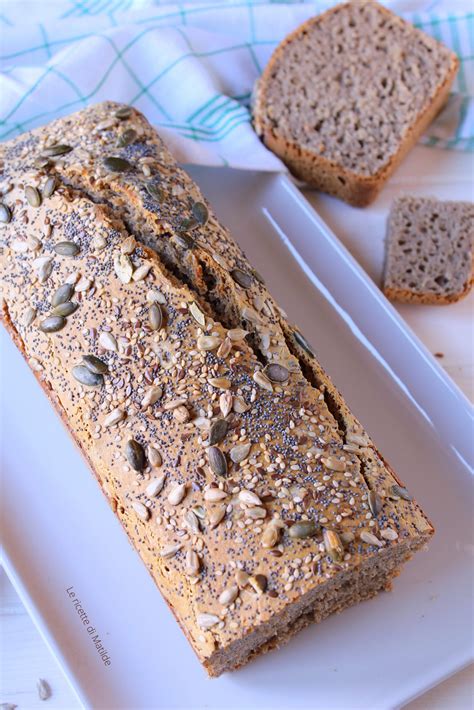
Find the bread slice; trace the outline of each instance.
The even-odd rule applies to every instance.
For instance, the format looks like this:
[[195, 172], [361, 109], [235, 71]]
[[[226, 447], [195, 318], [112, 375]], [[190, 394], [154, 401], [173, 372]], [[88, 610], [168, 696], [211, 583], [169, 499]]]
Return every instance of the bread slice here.
[[446, 202], [432, 198], [406, 197], [399, 198], [393, 203], [388, 222], [386, 245], [386, 255], [383, 290], [391, 300], [421, 303], [449, 303], [459, 300], [468, 294], [472, 286], [473, 278], [474, 204], [469, 202]]
[[255, 129], [267, 147], [278, 155], [295, 175], [315, 187], [357, 206], [364, 206], [372, 202], [384, 183], [438, 112], [446, 100], [459, 63], [457, 57], [447, 48], [375, 2], [354, 2], [340, 5], [304, 23], [285, 39], [276, 49], [256, 86], [253, 112]]

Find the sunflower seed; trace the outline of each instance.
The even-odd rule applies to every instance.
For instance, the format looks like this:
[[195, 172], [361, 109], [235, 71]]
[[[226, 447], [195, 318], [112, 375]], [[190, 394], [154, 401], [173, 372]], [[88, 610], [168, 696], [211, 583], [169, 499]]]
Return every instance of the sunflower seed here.
[[200, 567], [200, 560], [198, 555], [193, 549], [188, 549], [186, 555], [185, 566], [187, 575], [191, 577], [195, 577], [199, 575]]
[[250, 577], [249, 576], [248, 583], [254, 590], [258, 595], [264, 594], [267, 588], [267, 584], [268, 584], [266, 576], [262, 574], [258, 574]]
[[132, 277], [133, 281], [137, 282], [145, 279], [152, 267], [152, 264], [146, 263], [139, 266], [133, 273]]
[[205, 629], [209, 629], [216, 625], [216, 624], [220, 622], [220, 618], [214, 614], [206, 613], [201, 613], [197, 615], [197, 622], [200, 628]]
[[40, 700], [45, 701], [49, 699], [52, 695], [51, 689], [48, 683], [43, 679], [39, 679], [37, 682], [37, 687], [38, 695]]
[[146, 185], [146, 189], [151, 198], [155, 200], [160, 201], [164, 198], [164, 194], [163, 190], [159, 185], [151, 183], [147, 183]]
[[199, 520], [195, 513], [191, 510], [189, 510], [184, 513], [183, 518], [185, 525], [194, 533], [200, 533], [200, 527]]
[[148, 389], [143, 398], [141, 404], [142, 409], [145, 409], [150, 406], [155, 404], [162, 396], [162, 388], [159, 386], [153, 386]]
[[46, 333], [52, 333], [60, 331], [66, 324], [66, 319], [61, 316], [49, 316], [40, 323], [39, 328], [42, 331]]
[[11, 247], [14, 252], [19, 253], [25, 253], [29, 250], [29, 246], [27, 241], [20, 239], [16, 240], [15, 240], [11, 243]]
[[392, 494], [407, 501], [412, 501], [413, 499], [407, 489], [401, 486], [397, 485], [392, 485], [390, 490]]
[[217, 351], [217, 357], [222, 358], [226, 358], [229, 353], [231, 352], [232, 346], [232, 342], [226, 337], [223, 341], [219, 347]]
[[318, 533], [320, 529], [318, 525], [312, 520], [308, 520], [306, 521], [300, 521], [293, 524], [289, 529], [289, 536], [294, 539], [304, 539], [310, 537], [314, 537]]
[[253, 373], [253, 380], [262, 388], [268, 391], [273, 392], [273, 386], [269, 380], [262, 371], [258, 370]]
[[38, 156], [33, 162], [33, 167], [39, 170], [45, 169], [51, 166], [51, 162], [49, 161], [48, 157], [44, 156]]
[[147, 455], [149, 462], [152, 467], [157, 468], [162, 465], [162, 457], [160, 453], [157, 449], [152, 446], [148, 446], [147, 451]]
[[355, 537], [354, 533], [353, 533], [349, 531], [345, 531], [340, 534], [340, 536], [341, 540], [345, 543], [349, 543], [354, 541]]
[[35, 319], [37, 314], [35, 309], [31, 307], [27, 307], [24, 312], [22, 322], [25, 327], [29, 327], [33, 322]]
[[71, 298], [74, 292], [74, 285], [66, 283], [59, 287], [54, 293], [51, 300], [51, 305], [54, 307], [66, 302], [70, 301]]
[[37, 260], [38, 264], [38, 278], [41, 283], [45, 283], [51, 275], [53, 270], [53, 266], [52, 257], [43, 257]]
[[243, 288], [246, 289], [250, 288], [253, 282], [251, 275], [244, 271], [238, 268], [234, 268], [236, 269], [231, 270], [230, 274], [235, 282]]
[[58, 254], [64, 256], [72, 257], [77, 255], [80, 251], [80, 247], [73, 242], [69, 241], [63, 241], [54, 245], [53, 250]]
[[162, 305], [166, 305], [166, 297], [159, 290], [155, 289], [156, 290], [149, 290], [147, 293], [147, 301], [150, 303], [158, 303]]
[[293, 334], [294, 339], [299, 346], [309, 355], [313, 358], [316, 357], [314, 351], [305, 338], [299, 331], [295, 330]]
[[208, 488], [204, 493], [204, 500], [211, 502], [218, 502], [229, 496], [226, 492], [218, 488]]
[[276, 383], [287, 383], [290, 374], [287, 368], [279, 364], [275, 363], [271, 363], [265, 367], [263, 372], [270, 381]]
[[93, 280], [87, 277], [83, 276], [81, 277], [80, 277], [76, 284], [75, 288], [76, 292], [84, 292], [88, 291], [91, 287], [93, 283]]
[[247, 510], [246, 512], [246, 516], [251, 519], [255, 520], [259, 519], [263, 519], [266, 517], [267, 513], [266, 509], [262, 507], [253, 507]]
[[122, 120], [127, 119], [131, 116], [132, 111], [131, 107], [127, 106], [124, 105], [115, 111], [114, 116], [117, 118]]
[[368, 499], [369, 507], [374, 517], [377, 517], [382, 509], [382, 501], [380, 497], [374, 490], [370, 490], [368, 495]]
[[282, 529], [285, 527], [283, 522], [280, 520], [273, 519], [266, 527], [262, 535], [261, 541], [263, 547], [269, 549], [273, 547], [278, 544], [280, 537]]
[[126, 444], [125, 451], [126, 457], [131, 467], [136, 471], [141, 472], [145, 468], [146, 464], [146, 458], [144, 450], [142, 445], [134, 439], [129, 439]]
[[119, 147], [125, 147], [131, 144], [135, 141], [137, 137], [137, 132], [133, 129], [127, 129], [121, 134], [117, 143]]
[[230, 340], [234, 342], [238, 342], [244, 340], [247, 335], [248, 335], [248, 331], [243, 329], [237, 328], [236, 329], [232, 329], [227, 332], [227, 336]]
[[380, 540], [373, 534], [367, 531], [362, 531], [360, 534], [360, 539], [364, 542], [370, 545], [374, 545], [379, 547], [383, 546], [383, 542]]
[[211, 528], [215, 528], [223, 519], [226, 513], [226, 505], [217, 505], [209, 514], [209, 521]]
[[242, 489], [238, 494], [238, 498], [240, 502], [248, 506], [259, 506], [263, 503], [258, 496], [258, 495], [253, 492], [246, 489]]
[[135, 251], [136, 245], [136, 241], [133, 236], [128, 236], [121, 245], [120, 250], [122, 254], [126, 255], [130, 255]]
[[162, 310], [159, 304], [153, 303], [150, 307], [148, 313], [149, 323], [152, 330], [156, 331], [161, 329], [163, 322], [163, 315]]
[[209, 214], [207, 206], [201, 202], [195, 202], [192, 207], [192, 214], [199, 224], [203, 225], [207, 222], [209, 218]]
[[200, 326], [205, 327], [206, 321], [205, 315], [194, 301], [188, 307], [191, 314], [195, 320]]
[[108, 374], [108, 365], [104, 361], [97, 357], [93, 355], [84, 355], [83, 358], [83, 363], [92, 373], [97, 374]]
[[228, 416], [232, 409], [233, 398], [231, 392], [225, 392], [220, 395], [219, 402], [220, 411], [224, 417]]
[[398, 533], [394, 530], [390, 528], [386, 528], [382, 530], [381, 529], [380, 534], [384, 539], [392, 541], [397, 539], [398, 537]]
[[42, 190], [42, 194], [43, 198], [48, 198], [52, 196], [55, 191], [57, 187], [57, 181], [55, 177], [54, 176], [48, 178]]
[[218, 348], [222, 341], [222, 339], [216, 336], [199, 336], [197, 340], [197, 346], [199, 350], [206, 351], [211, 351]]
[[116, 408], [109, 413], [105, 418], [103, 422], [103, 426], [107, 428], [115, 425], [122, 421], [126, 418], [126, 414], [122, 409]]
[[155, 479], [150, 482], [147, 486], [145, 490], [147, 496], [151, 498], [156, 497], [163, 489], [167, 474], [163, 473]]
[[132, 507], [137, 515], [143, 520], [146, 521], [148, 520], [150, 516], [150, 512], [148, 508], [142, 503], [138, 501], [133, 501], [132, 503]]
[[49, 146], [45, 147], [42, 152], [42, 156], [49, 157], [54, 157], [67, 154], [73, 150], [73, 147], [63, 144], [56, 144]]
[[228, 431], [228, 423], [223, 419], [217, 419], [212, 425], [210, 429], [209, 436], [209, 445], [213, 446], [223, 441]]
[[115, 337], [108, 331], [104, 331], [99, 334], [98, 343], [103, 349], [114, 352], [118, 352], [118, 345]]
[[2, 203], [0, 203], [0, 222], [3, 223], [9, 223], [11, 219], [11, 212], [8, 206]]
[[122, 254], [116, 254], [114, 258], [114, 269], [116, 274], [122, 283], [126, 284], [130, 282], [132, 278], [133, 270], [133, 265], [128, 255]]
[[370, 443], [370, 441], [366, 435], [359, 433], [352, 432], [348, 432], [345, 437], [346, 442], [356, 444], [357, 446], [364, 447], [368, 446]]
[[41, 200], [41, 195], [39, 191], [36, 187], [30, 186], [26, 186], [25, 191], [25, 196], [29, 204], [34, 207], [39, 207], [41, 204], [42, 198]]
[[211, 469], [215, 475], [225, 477], [228, 471], [227, 462], [225, 455], [219, 448], [215, 446], [211, 446], [208, 450], [208, 455], [209, 465]]
[[330, 456], [326, 458], [322, 457], [321, 460], [324, 466], [330, 470], [341, 472], [346, 471], [346, 463], [334, 457]]
[[240, 396], [235, 396], [233, 399], [233, 408], [234, 412], [239, 413], [237, 414], [244, 413], [250, 408], [246, 403], [244, 399]]
[[79, 306], [79, 304], [75, 302], [68, 301], [60, 304], [51, 310], [51, 315], [56, 316], [61, 316], [66, 317], [72, 314], [76, 311]]
[[239, 593], [239, 589], [237, 585], [234, 585], [225, 589], [220, 595], [218, 601], [223, 606], [227, 606], [233, 603], [237, 597]]
[[177, 484], [171, 491], [168, 496], [168, 501], [171, 505], [176, 506], [180, 504], [184, 498], [186, 494], [186, 484]]
[[235, 463], [239, 463], [246, 459], [250, 453], [251, 447], [251, 442], [246, 444], [239, 444], [233, 447], [230, 451], [230, 456], [231, 460]]
[[204, 507], [200, 505], [197, 505], [193, 507], [193, 511], [200, 520], [204, 520], [206, 516], [206, 511]]
[[205, 417], [198, 417], [193, 420], [193, 424], [199, 428], [209, 432], [211, 425], [211, 424], [210, 420]]
[[166, 559], [174, 557], [182, 548], [181, 542], [176, 544], [172, 544], [164, 546], [161, 550], [160, 555], [162, 558]]
[[248, 581], [250, 577], [250, 575], [246, 572], [244, 570], [238, 569], [235, 574], [235, 580], [239, 588], [241, 589], [245, 588], [248, 584]]
[[323, 539], [325, 546], [327, 552], [333, 561], [339, 563], [343, 561], [344, 553], [344, 548], [341, 540], [338, 534], [333, 530], [323, 529]]
[[231, 382], [228, 378], [222, 377], [218, 377], [216, 378], [210, 378], [208, 379], [208, 383], [215, 388], [227, 390], [231, 388], [232, 383]]
[[75, 379], [80, 383], [86, 386], [94, 387], [102, 385], [104, 381], [102, 374], [96, 374], [90, 371], [85, 365], [79, 365], [72, 368], [72, 374]]
[[176, 420], [180, 423], [187, 423], [190, 419], [190, 413], [184, 405], [180, 405], [173, 409], [173, 415]]
[[103, 163], [107, 170], [114, 172], [125, 172], [130, 171], [132, 167], [130, 163], [126, 160], [119, 157], [111, 156], [104, 159]]

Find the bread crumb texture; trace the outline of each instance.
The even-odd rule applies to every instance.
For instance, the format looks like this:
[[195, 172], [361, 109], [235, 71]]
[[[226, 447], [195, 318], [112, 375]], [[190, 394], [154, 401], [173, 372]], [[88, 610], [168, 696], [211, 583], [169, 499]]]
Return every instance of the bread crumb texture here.
[[0, 266], [4, 323], [80, 447], [112, 507], [200, 659], [212, 676], [236, 667], [283, 642], [303, 626], [389, 587], [402, 562], [427, 541], [434, 530], [415, 501], [384, 461], [319, 364], [311, 347], [280, 309], [191, 179], [178, 167], [158, 136], [138, 111], [106, 101], [1, 145]]

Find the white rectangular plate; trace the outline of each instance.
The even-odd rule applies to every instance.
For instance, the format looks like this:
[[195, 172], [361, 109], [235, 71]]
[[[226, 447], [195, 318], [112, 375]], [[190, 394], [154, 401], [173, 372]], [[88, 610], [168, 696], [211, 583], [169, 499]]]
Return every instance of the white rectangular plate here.
[[[131, 546], [89, 471], [20, 355], [2, 329], [3, 518], [2, 527], [6, 568], [26, 605], [86, 708], [209, 708], [390, 708], [398, 706], [467, 664], [472, 657], [471, 607], [472, 595], [472, 480], [468, 465], [472, 424], [470, 405], [297, 190], [285, 177], [194, 168], [191, 172], [290, 317], [314, 345], [318, 356], [386, 457], [430, 515], [438, 531], [428, 551], [418, 554], [395, 583], [393, 591], [304, 630], [286, 647], [258, 659], [240, 671], [209, 682], [140, 559]], [[111, 660], [105, 665], [93, 641], [97, 633]], [[74, 605], [79, 600], [87, 620]]]

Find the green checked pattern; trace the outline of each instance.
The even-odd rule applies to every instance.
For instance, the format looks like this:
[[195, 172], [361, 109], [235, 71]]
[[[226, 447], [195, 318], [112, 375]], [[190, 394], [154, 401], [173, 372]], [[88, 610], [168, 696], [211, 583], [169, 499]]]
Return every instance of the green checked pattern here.
[[[251, 127], [250, 103], [253, 86], [275, 47], [287, 33], [309, 17], [335, 4], [329, 0], [295, 1], [231, 0], [167, 3], [154, 0], [47, 0], [23, 4], [22, 0], [2, 0], [0, 15], [0, 139], [4, 140], [94, 102], [110, 99], [136, 105], [157, 126], [180, 160], [211, 165], [230, 165], [243, 168], [272, 170], [282, 168], [279, 160], [262, 146]], [[404, 15], [417, 26], [452, 48], [460, 58], [461, 66], [447, 107], [421, 140], [427, 145], [467, 151], [474, 149], [474, 13], [465, 3], [453, 0], [413, 0], [418, 12]], [[402, 0], [386, 0], [386, 4], [397, 12]]]

